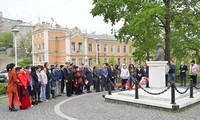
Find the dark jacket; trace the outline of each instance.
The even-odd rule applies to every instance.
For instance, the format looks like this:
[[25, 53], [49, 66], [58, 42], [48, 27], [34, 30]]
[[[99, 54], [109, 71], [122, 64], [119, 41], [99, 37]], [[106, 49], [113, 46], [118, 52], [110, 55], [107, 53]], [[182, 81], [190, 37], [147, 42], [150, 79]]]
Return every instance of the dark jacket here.
[[149, 75], [148, 76], [149, 72], [148, 68], [147, 67], [145, 71], [145, 69], [142, 70], [143, 72], [142, 76], [144, 77], [148, 77]]
[[187, 70], [187, 65], [181, 65], [179, 71], [180, 69], [180, 77], [186, 77], [186, 72], [188, 69]]
[[101, 77], [101, 70], [96, 68], [95, 70], [94, 68], [93, 75], [95, 76], [93, 76], [95, 80], [96, 80], [100, 79], [98, 78]]
[[91, 69], [87, 68], [84, 68], [82, 72], [85, 76], [85, 77], [88, 81], [89, 82], [88, 85], [91, 85], [92, 83], [92, 73]]
[[108, 69], [108, 77], [110, 78], [114, 77], [115, 79], [116, 75], [115, 70], [113, 69]]
[[73, 79], [73, 71], [69, 68], [64, 68], [63, 71], [65, 80], [72, 81]]
[[57, 76], [59, 81], [59, 78], [61, 80], [63, 76], [62, 74], [62, 70], [60, 69], [61, 70], [56, 69], [55, 73]]
[[57, 75], [54, 73], [50, 73], [51, 81], [51, 87], [56, 87], [56, 82], [58, 79]]

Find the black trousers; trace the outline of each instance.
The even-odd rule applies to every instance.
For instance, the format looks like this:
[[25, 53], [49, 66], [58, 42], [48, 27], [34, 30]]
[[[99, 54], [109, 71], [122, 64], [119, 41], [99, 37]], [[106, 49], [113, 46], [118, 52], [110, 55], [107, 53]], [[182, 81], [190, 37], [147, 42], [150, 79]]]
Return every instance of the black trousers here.
[[96, 78], [95, 81], [95, 88], [96, 92], [99, 92], [100, 90], [100, 79]]
[[49, 81], [51, 80], [48, 79], [46, 87], [46, 99], [50, 99], [50, 91], [51, 93], [50, 88], [50, 82]]
[[[114, 84], [115, 79], [114, 78], [110, 78], [111, 81], [110, 82], [112, 82]], [[111, 90], [114, 90], [114, 86], [110, 83], [111, 85]]]
[[38, 96], [38, 100], [40, 100], [41, 88], [41, 82], [39, 82], [38, 87], [39, 85]]
[[165, 77], [166, 87], [168, 87], [168, 74], [165, 74]]
[[61, 93], [63, 93], [65, 85], [65, 80], [63, 78], [61, 81]]
[[71, 96], [72, 94], [72, 80], [68, 80], [66, 83], [66, 90], [67, 96]]
[[197, 75], [190, 75], [191, 79], [193, 79], [193, 85], [196, 85], [197, 83]]

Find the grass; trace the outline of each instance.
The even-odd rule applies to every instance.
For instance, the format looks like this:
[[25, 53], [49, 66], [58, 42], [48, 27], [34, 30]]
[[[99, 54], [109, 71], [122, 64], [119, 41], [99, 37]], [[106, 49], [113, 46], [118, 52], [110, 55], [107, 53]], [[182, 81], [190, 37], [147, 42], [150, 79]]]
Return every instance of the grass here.
[[4, 88], [5, 83], [0, 83], [0, 95], [6, 94], [7, 93]]

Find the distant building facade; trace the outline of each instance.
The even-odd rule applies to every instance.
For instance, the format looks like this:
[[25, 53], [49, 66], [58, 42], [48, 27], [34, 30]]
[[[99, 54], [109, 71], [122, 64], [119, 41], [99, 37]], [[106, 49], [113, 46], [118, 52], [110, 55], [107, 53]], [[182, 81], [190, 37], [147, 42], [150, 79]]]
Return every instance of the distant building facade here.
[[131, 63], [133, 63], [132, 53], [132, 49], [129, 44], [121, 43], [112, 36], [106, 35], [89, 34], [81, 32], [77, 27], [73, 29], [64, 29], [59, 27], [55, 28], [48, 28], [50, 27], [43, 25], [39, 25], [41, 26], [35, 26], [33, 31], [32, 38], [32, 51], [33, 65], [45, 64], [44, 63], [44, 62], [48, 62], [51, 64], [63, 64], [67, 61], [69, 61], [75, 64], [75, 65], [79, 65], [86, 62], [91, 66], [93, 66], [97, 64], [101, 64], [105, 62], [109, 62], [110, 58], [114, 57], [116, 64]]

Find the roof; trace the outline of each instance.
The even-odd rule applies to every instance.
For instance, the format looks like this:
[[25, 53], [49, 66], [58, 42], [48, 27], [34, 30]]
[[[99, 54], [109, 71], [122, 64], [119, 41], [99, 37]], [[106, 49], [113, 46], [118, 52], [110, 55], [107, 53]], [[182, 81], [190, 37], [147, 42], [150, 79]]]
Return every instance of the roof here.
[[101, 40], [107, 40], [116, 41], [117, 39], [113, 36], [112, 36], [105, 34], [100, 35], [94, 34], [89, 34], [86, 36], [90, 39]]

